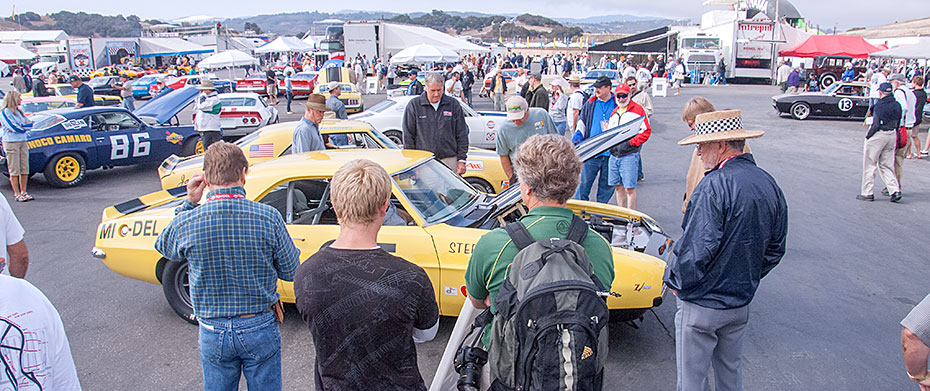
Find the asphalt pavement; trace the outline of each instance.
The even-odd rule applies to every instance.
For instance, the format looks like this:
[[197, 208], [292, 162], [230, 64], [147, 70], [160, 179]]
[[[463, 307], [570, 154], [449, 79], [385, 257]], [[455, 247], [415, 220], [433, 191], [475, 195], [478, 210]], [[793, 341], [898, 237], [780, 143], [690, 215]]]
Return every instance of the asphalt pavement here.
[[[685, 86], [679, 96], [654, 98], [653, 134], [642, 150], [646, 178], [638, 187], [639, 209], [656, 219], [674, 237], [681, 236], [681, 205], [687, 169], [693, 148], [675, 144], [689, 133], [680, 112], [688, 98], [704, 95], [719, 108], [742, 109], [746, 128], [766, 130], [765, 137], [749, 141], [756, 162], [774, 176], [784, 191], [789, 207], [788, 251], [781, 264], [762, 282], [754, 300], [744, 348], [743, 373], [746, 390], [878, 389], [883, 390], [916, 389], [906, 376], [902, 364], [898, 321], [930, 291], [926, 282], [927, 226], [930, 208], [930, 160], [906, 160], [901, 204], [894, 204], [878, 194], [872, 203], [855, 200], [860, 184], [864, 128], [859, 121], [814, 120], [800, 121], [775, 116], [770, 97], [778, 92], [774, 86]], [[25, 229], [31, 260], [27, 278], [43, 291], [61, 312], [83, 389], [185, 390], [202, 388], [196, 328], [176, 316], [165, 301], [161, 287], [119, 276], [89, 254], [103, 208], [160, 189], [154, 165], [89, 171], [83, 184], [71, 189], [51, 188], [39, 174], [28, 183], [35, 202], [13, 203], [8, 182], [0, 185]], [[674, 297], [667, 295], [665, 304], [647, 313], [637, 329], [620, 323], [611, 325], [605, 390], [675, 388]], [[292, 305], [287, 307], [287, 317], [282, 327], [284, 389], [313, 389], [314, 348], [307, 328]], [[429, 385], [455, 320], [444, 317], [436, 340], [418, 346], [418, 362], [424, 378]], [[297, 114], [284, 115], [283, 103], [278, 106], [282, 120], [298, 119], [304, 100], [295, 101]], [[366, 108], [385, 98], [381, 95], [365, 95]], [[476, 98], [477, 109], [491, 109], [489, 100]], [[9, 79], [0, 79], [0, 88], [9, 89]]]

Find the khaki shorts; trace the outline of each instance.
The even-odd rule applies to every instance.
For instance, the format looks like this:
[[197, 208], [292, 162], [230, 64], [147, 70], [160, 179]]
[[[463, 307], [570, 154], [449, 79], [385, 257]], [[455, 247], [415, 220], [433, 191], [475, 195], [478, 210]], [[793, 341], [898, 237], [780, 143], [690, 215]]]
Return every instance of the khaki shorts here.
[[277, 86], [276, 84], [270, 84], [266, 86], [266, 91], [268, 95], [272, 95], [276, 96], [278, 91]]
[[912, 127], [908, 129], [909, 137], [915, 138], [918, 137], [918, 131], [920, 131], [927, 127], [923, 124], [919, 125], [917, 125]]
[[27, 175], [29, 174], [29, 148], [27, 142], [24, 141], [20, 142], [3, 142], [3, 148], [7, 161], [8, 168], [10, 176]]

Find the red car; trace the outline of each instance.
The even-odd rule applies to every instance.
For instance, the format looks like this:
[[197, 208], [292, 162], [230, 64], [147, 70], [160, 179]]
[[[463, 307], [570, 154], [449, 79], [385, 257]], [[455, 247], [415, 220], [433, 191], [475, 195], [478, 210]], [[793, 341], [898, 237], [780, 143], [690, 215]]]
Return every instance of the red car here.
[[249, 75], [245, 78], [236, 80], [236, 90], [240, 92], [251, 92], [263, 95], [266, 94], [266, 85], [267, 75], [263, 72], [261, 73], [256, 73]]
[[[304, 95], [308, 95], [312, 93], [316, 85], [318, 78], [318, 72], [312, 71], [307, 71], [305, 72], [301, 72], [291, 77], [291, 80], [294, 96]], [[278, 89], [282, 94], [285, 90], [285, 79], [278, 79]]]
[[[506, 68], [501, 70], [503, 78], [508, 85], [508, 89], [513, 85], [509, 85], [518, 75], [518, 69], [514, 68]], [[479, 94], [480, 97], [484, 97], [488, 95], [490, 91], [490, 83], [494, 76], [486, 76], [484, 80], [482, 88]]]

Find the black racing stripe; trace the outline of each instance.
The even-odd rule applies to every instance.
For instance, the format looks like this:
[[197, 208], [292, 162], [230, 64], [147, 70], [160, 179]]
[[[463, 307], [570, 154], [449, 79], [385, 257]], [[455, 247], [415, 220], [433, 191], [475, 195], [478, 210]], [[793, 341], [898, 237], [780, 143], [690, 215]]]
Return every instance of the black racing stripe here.
[[127, 214], [135, 212], [143, 209], [147, 206], [142, 203], [140, 199], [137, 198], [132, 200], [115, 205], [114, 208], [119, 212], [123, 214]]
[[174, 197], [178, 197], [184, 195], [186, 195], [186, 185], [184, 186], [180, 186], [168, 189], [167, 192]]

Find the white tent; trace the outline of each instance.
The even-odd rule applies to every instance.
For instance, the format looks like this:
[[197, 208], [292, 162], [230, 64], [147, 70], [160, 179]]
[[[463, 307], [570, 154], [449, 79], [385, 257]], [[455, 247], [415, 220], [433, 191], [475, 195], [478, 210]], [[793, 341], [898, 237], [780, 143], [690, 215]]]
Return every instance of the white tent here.
[[168, 37], [160, 37], [158, 38], [139, 38], [140, 48], [139, 57], [172, 56], [209, 53], [215, 50], [210, 48], [187, 41], [180, 38]]
[[877, 52], [871, 53], [869, 57], [880, 57], [896, 59], [930, 59], [930, 37], [921, 37], [916, 44], [898, 46], [893, 48]]
[[382, 29], [384, 48], [386, 52], [395, 54], [409, 47], [420, 44], [425, 44], [450, 49], [458, 53], [488, 53], [491, 49], [480, 46], [459, 38], [425, 27], [391, 23]]
[[236, 50], [230, 50], [212, 55], [199, 62], [197, 66], [200, 68], [212, 69], [219, 68], [229, 68], [255, 65], [259, 64], [258, 60], [247, 54]]
[[15, 44], [0, 44], [0, 60], [28, 60], [37, 57], [37, 54], [33, 53], [19, 45]]
[[438, 62], [454, 62], [459, 60], [460, 56], [455, 52], [450, 49], [443, 47], [439, 47], [426, 44], [419, 44], [402, 50], [391, 57], [391, 64], [418, 64]]
[[317, 43], [313, 36], [312, 36], [308, 34], [301, 41], [309, 45], [315, 49], [317, 48]]
[[288, 52], [305, 52], [314, 50], [313, 45], [300, 40], [299, 38], [282, 36], [270, 42], [255, 49], [256, 53]]

